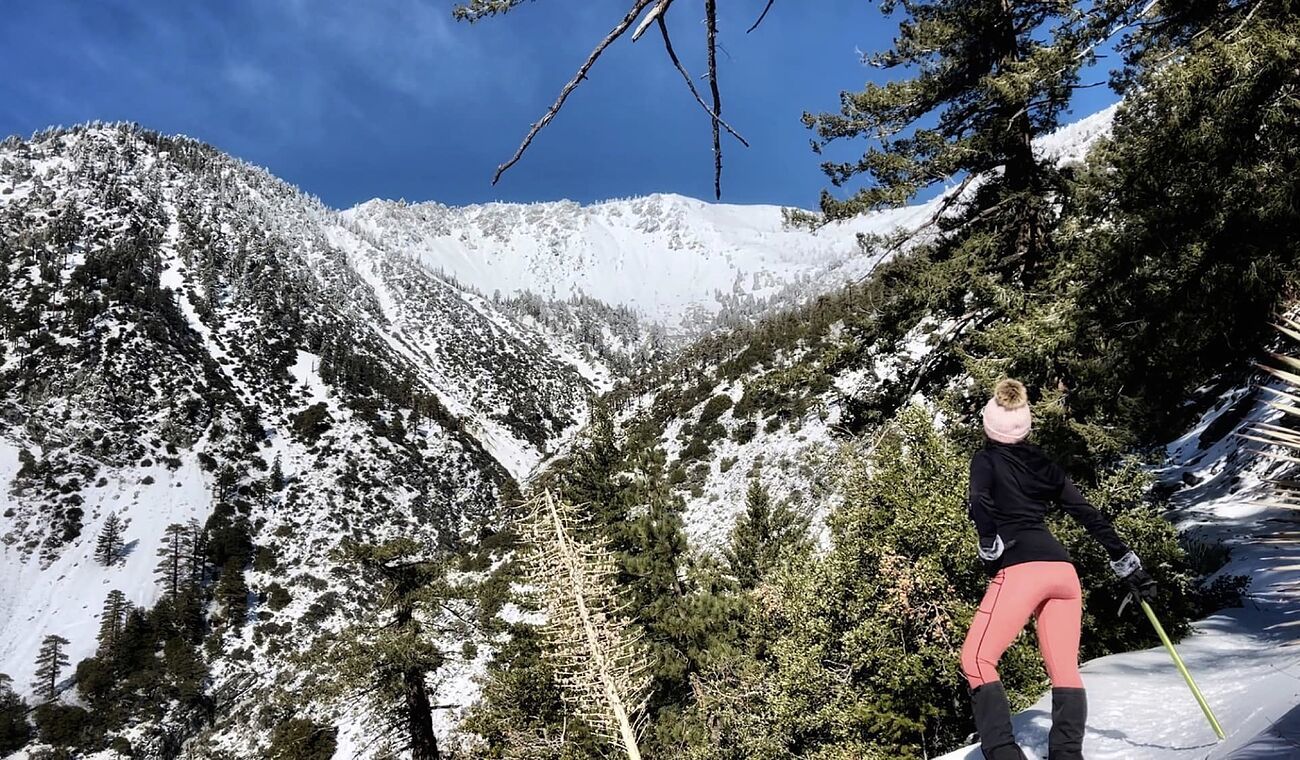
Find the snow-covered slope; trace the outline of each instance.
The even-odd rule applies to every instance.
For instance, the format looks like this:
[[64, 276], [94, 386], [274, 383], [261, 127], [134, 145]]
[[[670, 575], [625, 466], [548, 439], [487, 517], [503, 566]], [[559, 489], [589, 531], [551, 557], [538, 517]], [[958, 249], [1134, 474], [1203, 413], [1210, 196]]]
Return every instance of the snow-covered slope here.
[[[943, 196], [922, 204], [878, 212], [846, 222], [832, 223], [814, 231], [786, 224], [782, 207], [715, 204], [675, 195], [658, 195], [584, 205], [566, 201], [523, 205], [498, 203], [454, 208], [438, 203], [371, 200], [341, 213], [355, 228], [388, 250], [400, 251], [483, 292], [511, 295], [527, 291], [556, 300], [582, 294], [631, 309], [677, 336], [694, 337], [722, 316], [752, 316], [777, 306], [792, 306], [864, 276], [876, 262], [862, 253], [858, 237], [920, 226], [937, 212]], [[1039, 154], [1062, 162], [1081, 160], [1090, 146], [1107, 132], [1115, 109], [1109, 107], [1038, 141]]]
[[[154, 579], [154, 554], [162, 543], [163, 532], [168, 524], [206, 518], [211, 485], [193, 456], [185, 456], [183, 465], [174, 471], [163, 464], [131, 471], [129, 477], [106, 476], [106, 486], [91, 490], [84, 505], [90, 517], [83, 526], [88, 539], [97, 536], [104, 520], [110, 512], [123, 519], [129, 540], [123, 560], [110, 567], [100, 566], [93, 557], [94, 540], [75, 541], [50, 564], [23, 560], [10, 546], [0, 552], [0, 671], [12, 675], [17, 686], [25, 688], [32, 677], [32, 666], [45, 634], [59, 634], [71, 642], [67, 650], [73, 663], [93, 653], [99, 626], [97, 617], [106, 596], [113, 588], [123, 591], [132, 604], [149, 607], [157, 600], [157, 585]], [[17, 469], [17, 447], [7, 441], [0, 441], [0, 478], [11, 483]], [[152, 476], [152, 482], [144, 485], [140, 479]]]
[[1063, 163], [1078, 162], [1084, 160], [1088, 151], [1097, 140], [1109, 134], [1114, 116], [1119, 107], [1117, 103], [1062, 127], [1052, 134], [1039, 139], [1035, 144], [1036, 155]]
[[[149, 608], [162, 593], [154, 572], [166, 526], [196, 521], [195, 534], [217, 512], [242, 525], [266, 560], [261, 567], [238, 567], [254, 596], [247, 625], [223, 627], [224, 647], [208, 661], [218, 694], [236, 684], [249, 698], [273, 688], [291, 650], [354, 614], [368, 600], [341, 585], [331, 552], [344, 537], [371, 542], [405, 535], [431, 547], [452, 547], [501, 522], [500, 499], [585, 419], [588, 397], [610, 384], [612, 372], [585, 348], [356, 236], [333, 211], [269, 175], [191, 140], [162, 136], [128, 126], [90, 126], [0, 144], [0, 548], [0, 669], [28, 694], [36, 651], [45, 635], [63, 635], [72, 664], [96, 651], [100, 608], [110, 590], [121, 590], [132, 603]], [[110, 512], [125, 521], [126, 552], [108, 567], [95, 562], [93, 549]], [[238, 756], [255, 756], [266, 732], [246, 732], [229, 714], [212, 739]], [[266, 606], [266, 593], [279, 585], [293, 601], [279, 609]], [[476, 665], [468, 661], [447, 668], [449, 676]], [[314, 622], [301, 620], [315, 605]]]
[[582, 294], [635, 309], [640, 315], [677, 333], [689, 334], [712, 318], [731, 299], [762, 301], [780, 294], [791, 285], [804, 284], [810, 291], [825, 290], [827, 274], [860, 258], [856, 232], [883, 232], [921, 216], [915, 208], [898, 210], [848, 224], [834, 224], [814, 232], [785, 226], [780, 207], [711, 204], [676, 195], [653, 196], [581, 206], [570, 201], [527, 205], [493, 204], [455, 208], [435, 203], [412, 204], [373, 200], [344, 212], [345, 216], [390, 249], [407, 252], [429, 267], [444, 272], [484, 292], [511, 295], [527, 290], [555, 300]]
[[[1176, 646], [1228, 736], [1220, 743], [1163, 647], [1109, 656], [1086, 663], [1081, 672], [1090, 697], [1085, 752], [1089, 760], [1258, 760], [1300, 757], [1300, 727], [1293, 712], [1300, 703], [1300, 653], [1296, 649], [1300, 596], [1300, 512], [1271, 502], [1264, 478], [1277, 475], [1288, 464], [1250, 450], [1254, 446], [1233, 435], [1246, 426], [1280, 416], [1263, 394], [1243, 388], [1230, 392], [1202, 423], [1169, 447], [1170, 462], [1160, 473], [1163, 480], [1196, 484], [1176, 494], [1178, 527], [1208, 542], [1222, 541], [1233, 553], [1219, 575], [1245, 575], [1252, 579], [1243, 608], [1225, 610], [1195, 624], [1195, 632]], [[1015, 719], [1016, 734], [1029, 758], [1046, 758], [1051, 709], [1050, 694]], [[1217, 441], [1200, 440], [1214, 422], [1238, 413], [1237, 403], [1249, 406], [1247, 414]], [[981, 760], [983, 754], [975, 747], [947, 754], [939, 760]]]
[[[825, 307], [836, 317], [830, 325], [812, 327], [811, 333], [792, 340], [780, 324], [769, 323], [752, 332], [740, 331], [725, 337], [712, 362], [693, 367], [686, 383], [674, 372], [621, 385], [615, 392], [634, 395], [624, 410], [625, 419], [647, 414], [661, 424], [660, 442], [672, 468], [685, 472], [674, 479], [685, 502], [684, 528], [693, 545], [708, 552], [724, 547], [736, 520], [745, 507], [745, 495], [755, 474], [761, 470], [761, 479], [773, 497], [807, 511], [817, 532], [837, 499], [833, 481], [845, 432], [859, 425], [853, 408], [866, 400], [887, 397], [904, 404], [915, 390], [908, 387], [913, 374], [944, 341], [952, 325], [925, 318], [897, 339], [864, 344], [838, 315], [856, 306], [843, 302]], [[708, 405], [726, 404], [716, 418], [706, 419]], [[813, 321], [805, 310], [792, 318], [807, 325]], [[757, 347], [774, 343], [782, 347], [768, 355]]]

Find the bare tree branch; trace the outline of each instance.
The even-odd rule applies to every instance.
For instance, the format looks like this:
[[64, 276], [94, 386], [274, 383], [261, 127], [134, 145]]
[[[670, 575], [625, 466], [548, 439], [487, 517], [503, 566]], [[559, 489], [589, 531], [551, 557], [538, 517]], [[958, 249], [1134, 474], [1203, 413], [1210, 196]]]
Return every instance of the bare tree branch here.
[[[600, 42], [538, 121], [534, 123], [510, 159], [497, 167], [491, 182], [495, 186], [504, 174], [521, 160], [537, 136], [559, 113], [574, 90], [582, 83], [603, 53], [636, 24], [631, 36], [635, 43], [654, 22], [658, 24], [670, 59], [685, 81], [693, 97], [710, 118], [714, 159], [714, 175], [715, 197], [720, 199], [723, 158], [721, 131], [725, 130], [746, 147], [750, 147], [749, 142], [720, 116], [722, 108], [720, 89], [717, 81], [718, 25], [716, 0], [705, 0], [707, 36], [707, 63], [712, 105], [705, 101], [675, 52], [665, 20], [666, 14], [674, 0], [634, 0], [628, 13]], [[464, 7], [463, 15], [471, 20], [509, 10], [525, 0], [476, 0]], [[769, 0], [750, 31], [758, 27], [768, 14], [775, 0]], [[637, 20], [647, 8], [652, 8], [638, 24]]]
[[707, 47], [708, 73], [713, 103], [712, 135], [715, 164], [715, 198], [720, 200], [721, 196], [722, 152], [720, 136], [720, 125], [722, 109], [717, 73], [717, 15], [716, 0], [705, 0], [707, 35]]
[[774, 4], [775, 0], [768, 0], [761, 14], [751, 27], [747, 30], [747, 34], [751, 33], [757, 29], [763, 22]]
[[661, 21], [666, 14], [667, 9], [671, 4], [673, 0], [661, 0], [646, 16], [637, 27], [632, 36], [633, 42], [637, 42], [651, 24], [657, 20]]
[[1249, 22], [1263, 3], [1262, 0], [1255, 4], [1238, 25], [1224, 36], [1224, 40], [1230, 40], [1236, 36]]
[[671, 61], [682, 76], [687, 86], [699, 105], [709, 116], [746, 147], [750, 147], [748, 141], [713, 111], [703, 99], [695, 85], [691, 76], [681, 63], [674, 49], [667, 26], [662, 16], [657, 19], [663, 39], [665, 49]]
[[[539, 132], [552, 121], [561, 109], [569, 96], [586, 78], [587, 74], [608, 47], [624, 35], [645, 9], [656, 0], [636, 0], [627, 14], [595, 48], [571, 80], [566, 84], [553, 104], [532, 127], [511, 159], [498, 167], [492, 181], [494, 186], [506, 171], [519, 162]], [[714, 58], [711, 51], [710, 59]], [[709, 0], [711, 5], [715, 0]], [[717, 129], [715, 121], [715, 134]]]

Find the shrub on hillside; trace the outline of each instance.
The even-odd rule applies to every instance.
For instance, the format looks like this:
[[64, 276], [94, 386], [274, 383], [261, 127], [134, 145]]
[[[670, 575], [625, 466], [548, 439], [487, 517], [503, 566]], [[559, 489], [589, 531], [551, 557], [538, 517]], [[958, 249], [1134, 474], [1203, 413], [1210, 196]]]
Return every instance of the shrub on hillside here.
[[332, 421], [325, 403], [317, 403], [292, 416], [291, 425], [293, 432], [302, 440], [307, 443], [315, 443], [323, 433], [329, 429]]
[[728, 395], [715, 395], [708, 400], [700, 413], [699, 424], [705, 426], [719, 419], [721, 415], [733, 406], [733, 401]]
[[266, 586], [264, 594], [267, 606], [273, 611], [277, 611], [282, 609], [292, 602], [292, 598], [291, 594], [283, 586], [276, 582], [272, 582]]
[[37, 706], [32, 715], [41, 741], [59, 747], [81, 747], [92, 739], [92, 723], [90, 713], [81, 707], [52, 703]]
[[294, 718], [279, 723], [273, 730], [268, 756], [276, 760], [328, 760], [333, 757], [337, 748], [337, 728], [330, 725], [317, 723], [308, 719]]
[[745, 444], [752, 440], [756, 434], [757, 430], [757, 423], [752, 419], [748, 419], [736, 427], [731, 436], [734, 441], [739, 444]]

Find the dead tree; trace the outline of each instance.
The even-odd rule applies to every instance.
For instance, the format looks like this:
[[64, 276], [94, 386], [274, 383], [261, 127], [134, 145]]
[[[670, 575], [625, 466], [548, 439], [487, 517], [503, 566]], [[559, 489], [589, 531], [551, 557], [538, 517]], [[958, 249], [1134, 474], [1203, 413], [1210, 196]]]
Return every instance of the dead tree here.
[[615, 559], [601, 543], [579, 539], [577, 528], [584, 519], [579, 509], [556, 499], [548, 490], [535, 496], [521, 532], [528, 545], [525, 566], [530, 584], [539, 590], [547, 621], [543, 629], [549, 645], [545, 653], [555, 667], [563, 698], [594, 731], [613, 746], [620, 746], [630, 760], [641, 760], [634, 724], [643, 707], [648, 689], [647, 660], [638, 635], [631, 631], [617, 598]]

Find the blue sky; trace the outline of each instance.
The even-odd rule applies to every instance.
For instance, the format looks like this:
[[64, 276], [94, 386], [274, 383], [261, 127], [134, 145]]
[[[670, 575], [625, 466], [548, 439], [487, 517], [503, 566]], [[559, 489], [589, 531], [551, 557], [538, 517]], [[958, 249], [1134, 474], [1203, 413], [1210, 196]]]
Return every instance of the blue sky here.
[[[163, 132], [189, 134], [273, 172], [340, 208], [374, 197], [461, 203], [566, 199], [584, 201], [660, 192], [712, 197], [712, 165], [708, 119], [695, 105], [653, 32], [634, 45], [625, 40], [613, 47], [521, 162], [493, 188], [490, 177], [591, 49], [625, 11], [623, 0], [539, 0], [507, 16], [472, 26], [451, 21], [449, 0], [44, 0], [9, 7], [0, 34], [0, 136], [93, 120], [130, 120]], [[778, 0], [764, 25], [752, 34], [743, 33], [763, 6], [762, 0], [721, 3], [723, 115], [753, 144], [750, 150], [728, 141], [724, 201], [812, 206], [825, 183], [798, 117], [806, 110], [834, 109], [841, 89], [856, 89], [879, 72], [861, 65], [860, 54], [887, 46], [896, 26], [865, 0]], [[693, 74], [704, 69], [699, 3], [678, 3], [671, 16], [678, 52]], [[1083, 90], [1074, 115], [1083, 116], [1114, 99], [1106, 87]]]

